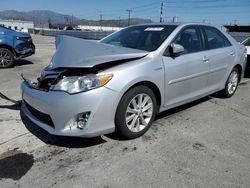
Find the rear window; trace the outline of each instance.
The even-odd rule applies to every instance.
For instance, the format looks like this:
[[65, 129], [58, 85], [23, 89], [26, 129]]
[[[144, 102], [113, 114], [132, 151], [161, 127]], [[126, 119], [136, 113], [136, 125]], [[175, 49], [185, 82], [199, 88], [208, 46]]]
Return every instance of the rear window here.
[[203, 27], [207, 38], [207, 45], [208, 49], [214, 49], [221, 48], [229, 46], [231, 46], [231, 44], [227, 38], [217, 29], [212, 27]]

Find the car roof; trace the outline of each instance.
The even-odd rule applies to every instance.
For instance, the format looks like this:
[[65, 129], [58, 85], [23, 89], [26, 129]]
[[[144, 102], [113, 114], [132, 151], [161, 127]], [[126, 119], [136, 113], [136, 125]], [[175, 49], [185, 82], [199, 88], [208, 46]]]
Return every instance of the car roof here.
[[184, 22], [175, 22], [177, 23], [169, 22], [160, 23], [154, 22], [156, 23], [147, 23], [139, 24], [137, 25], [146, 26], [170, 26], [168, 25], [181, 26], [196, 25], [210, 26], [215, 27], [219, 27], [212, 24], [206, 23], [192, 22], [188, 23]]

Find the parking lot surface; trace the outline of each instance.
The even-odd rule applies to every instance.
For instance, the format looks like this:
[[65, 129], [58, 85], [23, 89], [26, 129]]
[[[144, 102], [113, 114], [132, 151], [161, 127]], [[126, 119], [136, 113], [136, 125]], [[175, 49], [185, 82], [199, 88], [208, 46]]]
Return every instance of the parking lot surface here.
[[[184, 187], [235, 188], [250, 187], [250, 82], [243, 80], [235, 95], [229, 99], [223, 99], [211, 96], [163, 113], [158, 115], [150, 130], [140, 138], [128, 141], [120, 140], [114, 134], [89, 139], [52, 136], [28, 120], [20, 111], [19, 106], [5, 100], [0, 99], [0, 187], [100, 187], [104, 188], [123, 187], [173, 187], [180, 188]], [[21, 100], [20, 85], [22, 81], [20, 76], [22, 72], [26, 78], [33, 79], [37, 78], [42, 68], [48, 65], [55, 50], [53, 37], [47, 37], [36, 35], [32, 37], [36, 46], [36, 54], [28, 58], [18, 61], [16, 67], [9, 69], [0, 69], [0, 91], [15, 100]]]

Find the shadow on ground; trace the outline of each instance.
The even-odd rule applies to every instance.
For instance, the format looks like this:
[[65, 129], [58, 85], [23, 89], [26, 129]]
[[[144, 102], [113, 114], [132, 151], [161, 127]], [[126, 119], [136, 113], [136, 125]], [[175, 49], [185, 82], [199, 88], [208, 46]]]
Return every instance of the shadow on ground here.
[[210, 96], [206, 97], [200, 99], [193, 102], [188, 103], [174, 108], [160, 113], [156, 115], [155, 121], [156, 120], [167, 117], [168, 116], [175, 114], [188, 109], [200, 104], [208, 101], [213, 98]]
[[[0, 105], [0, 109], [4, 109], [15, 110], [20, 110], [20, 104], [13, 104], [11, 105]], [[17, 101], [20, 102], [21, 104], [21, 101]]]
[[34, 162], [34, 158], [33, 155], [25, 153], [23, 153], [19, 151], [14, 149], [15, 150], [9, 150], [5, 152], [0, 154], [0, 180], [3, 179], [9, 179], [18, 180], [22, 178], [32, 167]]
[[14, 65], [15, 67], [28, 65], [33, 64], [34, 64], [34, 63], [28, 60], [24, 59], [19, 59], [15, 61]]
[[[180, 106], [169, 110], [167, 110], [156, 115], [155, 120], [161, 119], [171, 115], [176, 114], [182, 111], [186, 110], [190, 108], [192, 108], [192, 107], [207, 101], [211, 99], [213, 97], [208, 96], [190, 103], [183, 105]], [[113, 133], [111, 134], [105, 135], [109, 138], [116, 140], [127, 140], [125, 139], [124, 139]]]
[[106, 142], [105, 140], [104, 140], [100, 137], [88, 138], [72, 137], [58, 136], [52, 135], [47, 132], [41, 128], [39, 127], [30, 120], [29, 119], [21, 110], [20, 112], [20, 116], [23, 123], [28, 130], [34, 135], [42, 141], [47, 144], [63, 147], [70, 148], [84, 148], [102, 144]]

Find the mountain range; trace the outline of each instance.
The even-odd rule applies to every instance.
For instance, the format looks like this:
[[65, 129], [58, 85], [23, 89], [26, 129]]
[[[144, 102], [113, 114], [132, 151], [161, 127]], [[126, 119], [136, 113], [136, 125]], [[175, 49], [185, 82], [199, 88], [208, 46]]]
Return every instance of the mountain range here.
[[70, 15], [66, 15], [62, 14], [47, 10], [35, 10], [27, 12], [23, 12], [14, 10], [7, 10], [3, 11], [0, 11], [0, 19], [14, 20], [18, 20], [33, 21], [35, 24], [40, 23], [42, 24], [47, 23], [50, 21], [56, 23], [64, 23], [68, 22], [69, 23], [73, 21], [78, 21], [79, 19]]
[[[26, 12], [13, 10], [3, 10], [5, 11], [0, 11], [0, 19], [11, 20], [18, 20], [33, 21], [35, 25], [35, 26], [41, 24], [49, 24], [47, 23], [56, 24], [71, 24], [94, 25], [98, 25], [102, 24], [102, 26], [117, 26], [123, 27], [128, 25], [128, 21], [127, 19], [115, 20], [102, 20], [102, 23], [98, 20], [94, 20], [82, 19], [75, 17], [72, 15], [68, 15], [55, 12], [47, 10], [35, 10]], [[149, 19], [135, 18], [131, 18], [130, 23], [130, 24], [149, 23], [153, 22], [153, 21]]]

